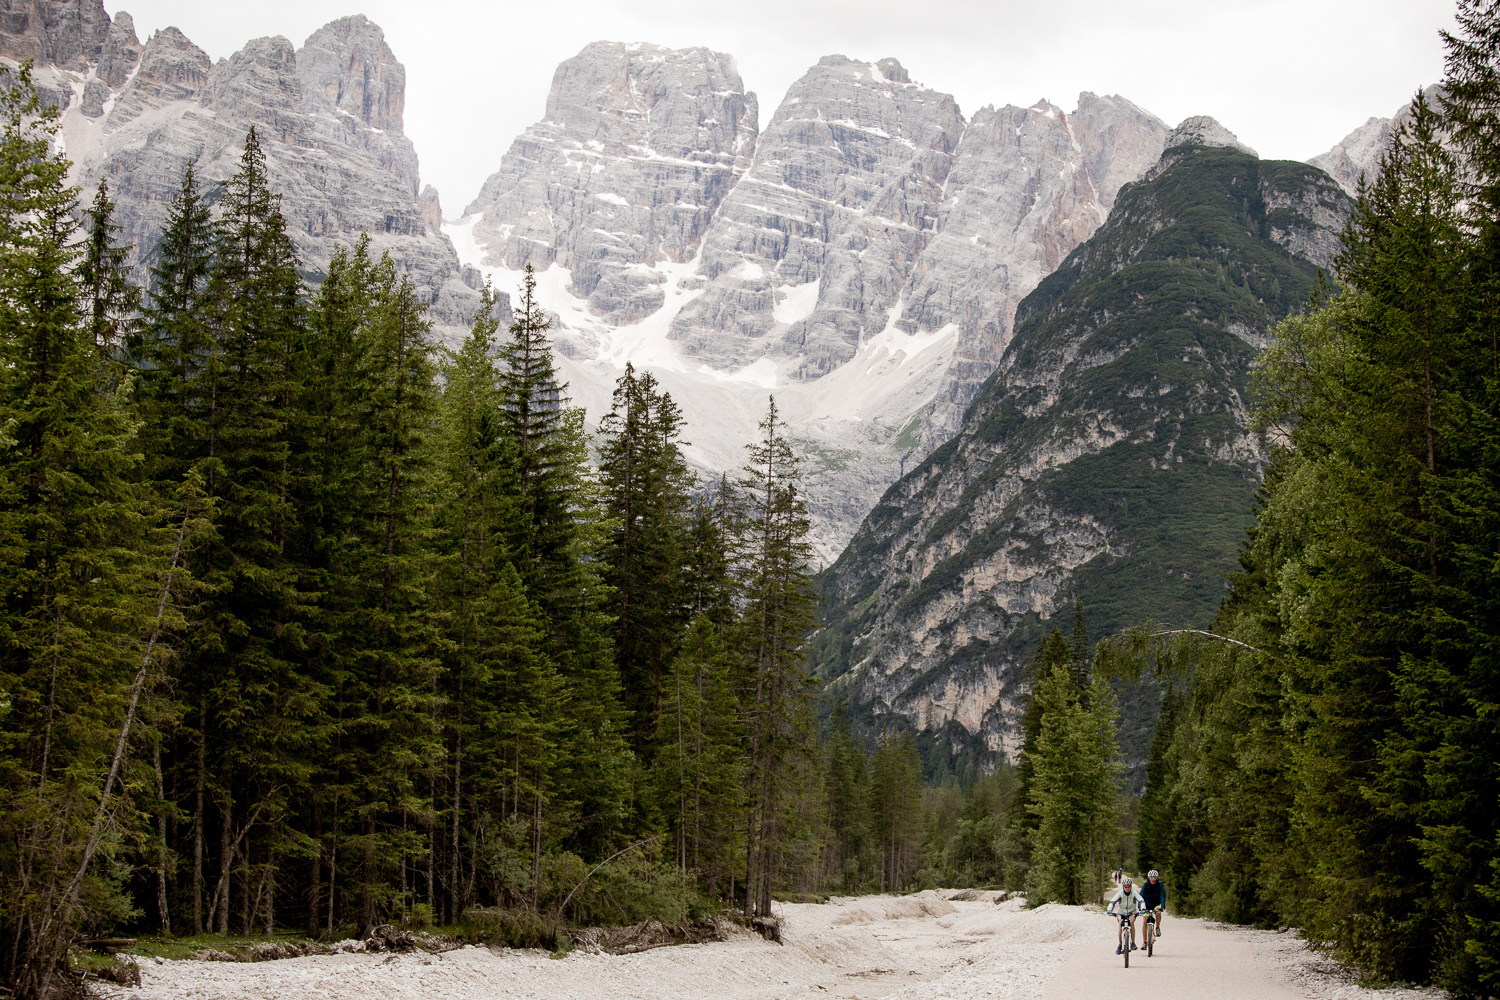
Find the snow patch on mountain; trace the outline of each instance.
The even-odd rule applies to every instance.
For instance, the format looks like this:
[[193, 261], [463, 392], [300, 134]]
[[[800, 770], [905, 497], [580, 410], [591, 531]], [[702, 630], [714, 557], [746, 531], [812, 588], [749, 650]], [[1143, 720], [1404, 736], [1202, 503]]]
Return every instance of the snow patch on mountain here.
[[1016, 304], [1104, 221], [1117, 190], [1159, 159], [1167, 125], [1123, 98], [1083, 94], [1071, 114], [1042, 100], [1030, 108], [984, 108], [967, 122], [952, 97], [917, 84], [896, 58], [871, 63], [827, 55], [793, 84], [763, 133], [756, 130], [756, 101], [724, 53], [598, 42], [558, 67], [543, 118], [520, 135], [460, 220], [443, 226], [462, 259], [514, 298], [526, 263], [537, 269], [537, 302], [556, 318], [552, 342], [593, 427], [607, 410], [614, 382], [627, 362], [655, 373], [686, 414], [691, 458], [705, 479], [739, 467], [773, 391], [801, 456], [815, 546], [823, 560], [836, 555], [891, 481], [952, 433], [1009, 340]]
[[[762, 357], [746, 365], [718, 367], [682, 353], [668, 334], [680, 311], [704, 293], [704, 285], [693, 277], [702, 261], [697, 257], [682, 263], [661, 261], [646, 269], [664, 291], [664, 302], [656, 311], [632, 323], [615, 326], [590, 311], [587, 301], [574, 294], [575, 275], [555, 261], [535, 273], [535, 303], [550, 316], [559, 369], [574, 403], [586, 408], [588, 426], [595, 429], [610, 407], [613, 389], [627, 363], [651, 372], [682, 409], [687, 422], [685, 455], [703, 481], [737, 473], [745, 461], [744, 446], [755, 439], [772, 393], [806, 461], [808, 500], [815, 513], [813, 544], [820, 566], [837, 557], [856, 521], [841, 507], [848, 499], [817, 474], [835, 465], [873, 491], [885, 481], [883, 462], [869, 460], [919, 414], [941, 382], [955, 343], [955, 327], [909, 335], [889, 320], [885, 329], [861, 345], [852, 362], [812, 383], [790, 377], [791, 360]], [[476, 235], [477, 214], [442, 226], [463, 264], [476, 268], [519, 307], [524, 271], [496, 264]], [[777, 327], [785, 327], [805, 317], [817, 302], [818, 282], [782, 287]]]

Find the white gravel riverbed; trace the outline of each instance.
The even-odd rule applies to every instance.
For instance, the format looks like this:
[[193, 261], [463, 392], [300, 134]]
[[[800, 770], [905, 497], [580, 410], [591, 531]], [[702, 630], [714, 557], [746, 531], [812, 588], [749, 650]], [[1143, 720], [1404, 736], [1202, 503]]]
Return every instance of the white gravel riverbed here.
[[[795, 1000], [814, 997], [859, 1000], [1037, 1000], [1082, 997], [1111, 991], [1113, 931], [1096, 908], [1049, 905], [1027, 911], [1019, 901], [950, 901], [945, 893], [926, 892], [912, 896], [879, 896], [777, 906], [785, 943], [773, 944], [745, 930], [724, 942], [661, 948], [621, 957], [578, 949], [557, 960], [543, 951], [467, 947], [440, 954], [336, 954], [257, 963], [170, 961], [143, 963], [140, 988], [113, 991], [116, 996], [138, 1000], [468, 1000]], [[1314, 1000], [1446, 1000], [1438, 991], [1364, 989], [1345, 969], [1309, 951], [1294, 935], [1222, 927], [1224, 947], [1214, 946], [1215, 927], [1194, 922], [1209, 954], [1246, 966], [1241, 993], [1245, 999], [1299, 996]], [[1102, 954], [1109, 971], [1090, 969]], [[1149, 989], [1149, 980], [1137, 978], [1131, 984]]]
[[622, 957], [576, 950], [558, 960], [541, 951], [468, 947], [446, 953], [389, 955], [340, 954], [255, 963], [172, 961], [143, 963], [141, 988], [119, 991], [124, 997], [158, 1000], [474, 1000], [478, 998], [533, 998], [537, 1000], [698, 1000], [766, 1000], [800, 997], [892, 998], [975, 997], [1038, 1000], [1049, 976], [1064, 959], [1079, 931], [1100, 919], [1076, 907], [1049, 906], [1023, 912], [1020, 902], [952, 902], [930, 892], [906, 897], [876, 896], [814, 904], [777, 905], [785, 943], [778, 946], [746, 931], [725, 942], [662, 948]]

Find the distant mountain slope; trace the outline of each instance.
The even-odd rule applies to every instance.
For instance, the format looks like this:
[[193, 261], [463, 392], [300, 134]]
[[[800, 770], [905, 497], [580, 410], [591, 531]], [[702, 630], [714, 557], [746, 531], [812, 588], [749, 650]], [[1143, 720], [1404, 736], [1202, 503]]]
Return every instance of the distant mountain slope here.
[[300, 50], [281, 36], [256, 39], [216, 63], [174, 27], [158, 31], [141, 44], [130, 15], [122, 10], [111, 18], [100, 0], [0, 0], [0, 71], [32, 58], [39, 89], [64, 111], [60, 142], [75, 165], [72, 180], [87, 190], [103, 178], [109, 181], [124, 239], [135, 245], [136, 279], [144, 281], [151, 253], [187, 164], [193, 164], [209, 201], [216, 199], [215, 184], [235, 171], [247, 129], [256, 126], [291, 237], [311, 278], [316, 279], [337, 245], [369, 233], [376, 254], [386, 250], [418, 286], [441, 333], [454, 338], [466, 327], [478, 302], [473, 271], [467, 284], [451, 243], [440, 233], [435, 191], [421, 192], [417, 153], [403, 131], [406, 74], [378, 26], [359, 14], [333, 21], [310, 35]]
[[[1381, 158], [1390, 147], [1392, 136], [1411, 115], [1412, 104], [1408, 101], [1389, 118], [1373, 116], [1326, 152], [1311, 158], [1307, 162], [1324, 170], [1340, 183], [1350, 195], [1356, 194], [1361, 176], [1372, 184], [1378, 172]], [[1423, 90], [1425, 97], [1436, 108], [1442, 89], [1435, 84]]]
[[829, 626], [818, 636], [818, 672], [869, 713], [903, 715], [927, 730], [956, 724], [998, 749], [1011, 728], [1018, 671], [1056, 615], [1083, 599], [1095, 634], [1151, 617], [1182, 623], [1202, 621], [1216, 608], [1252, 506], [1265, 451], [1248, 429], [1247, 372], [1273, 324], [1305, 303], [1336, 248], [1349, 199], [1328, 174], [1302, 163], [1259, 160], [1241, 149], [1198, 144], [1214, 134], [1196, 118], [1197, 129], [1177, 134], [1146, 180], [1121, 189], [1108, 222], [1020, 304], [1014, 334], [996, 372], [972, 402], [959, 433], [888, 490], [823, 580]]
[[894, 58], [872, 63], [827, 55], [792, 85], [762, 133], [755, 130], [756, 95], [746, 92], [728, 54], [599, 41], [558, 67], [542, 119], [519, 136], [460, 222], [447, 226], [463, 258], [513, 291], [524, 263], [538, 267], [541, 302], [558, 318], [553, 332], [574, 397], [600, 418], [625, 362], [653, 372], [687, 412], [692, 462], [707, 476], [737, 467], [772, 391], [798, 436], [818, 551], [831, 560], [890, 481], [956, 430], [965, 405], [999, 360], [1019, 300], [1103, 222], [1118, 189], [1157, 160], [1168, 130], [1160, 120], [1122, 98], [1082, 94], [1071, 114], [1043, 100], [1030, 108], [982, 108], [967, 122], [951, 96], [924, 87]]

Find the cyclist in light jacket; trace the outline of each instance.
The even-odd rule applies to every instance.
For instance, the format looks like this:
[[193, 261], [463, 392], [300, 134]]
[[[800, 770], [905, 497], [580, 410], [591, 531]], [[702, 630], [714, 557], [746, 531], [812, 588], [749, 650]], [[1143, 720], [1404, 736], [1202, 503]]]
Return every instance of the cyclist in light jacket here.
[[[1107, 908], [1107, 912], [1114, 915], [1128, 917], [1132, 933], [1132, 951], [1139, 947], [1133, 943], [1136, 917], [1145, 908], [1140, 895], [1134, 888], [1130, 876], [1124, 876], [1121, 880], [1120, 887], [1112, 897]], [[1123, 953], [1125, 942], [1125, 927], [1122, 921], [1118, 934], [1117, 955]]]

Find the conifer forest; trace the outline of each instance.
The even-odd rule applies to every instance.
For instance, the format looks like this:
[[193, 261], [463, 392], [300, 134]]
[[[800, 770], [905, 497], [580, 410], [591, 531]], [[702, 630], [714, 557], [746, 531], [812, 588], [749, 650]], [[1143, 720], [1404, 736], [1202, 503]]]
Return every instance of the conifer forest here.
[[[650, 372], [623, 369], [607, 417], [591, 425], [560, 379], [530, 270], [508, 327], [490, 287], [462, 345], [439, 344], [411, 280], [359, 238], [311, 282], [293, 247], [253, 129], [231, 179], [210, 185], [185, 171], [142, 287], [133, 282], [106, 185], [80, 193], [54, 140], [58, 118], [22, 72], [5, 77], [0, 110], [0, 977], [16, 997], [47, 997], [78, 941], [115, 935], [304, 935], [329, 942], [387, 925], [484, 930], [500, 943], [557, 946], [559, 928], [656, 920], [679, 926], [714, 912], [769, 918], [773, 901], [951, 885], [1025, 890], [1029, 904], [1097, 902], [1114, 867], [1160, 868], [1179, 912], [1265, 926], [1295, 926], [1377, 980], [1438, 984], [1468, 997], [1500, 994], [1500, 56], [1500, 9], [1465, 0], [1440, 97], [1421, 99], [1357, 201], [1336, 267], [1312, 301], [1280, 326], [1255, 371], [1254, 419], [1271, 455], [1251, 528], [1215, 619], [1090, 637], [1087, 608], [1075, 601], [1025, 667], [1012, 750], [944, 771], [922, 733], [825, 692], [810, 654], [820, 612], [798, 456], [773, 398], [742, 466], [705, 481], [683, 457], [693, 429]], [[1119, 717], [1127, 687], [1161, 703], [1142, 790], [1126, 786]]]
[[394, 924], [453, 925], [478, 907], [512, 944], [552, 940], [557, 922], [683, 921], [722, 907], [764, 917], [776, 892], [909, 886], [922, 862], [922, 789], [912, 736], [882, 738], [872, 758], [844, 724], [823, 746], [805, 648], [817, 615], [797, 462], [772, 399], [743, 468], [699, 485], [682, 458], [683, 417], [652, 376], [625, 369], [606, 420], [591, 429], [560, 383], [530, 277], [510, 328], [500, 329], [490, 289], [467, 341], [455, 352], [436, 344], [410, 281], [361, 240], [339, 252], [315, 289], [305, 285], [252, 129], [235, 175], [210, 193], [186, 171], [142, 289], [130, 283], [105, 184], [83, 206], [51, 141], [56, 119], [21, 73], [4, 92], [0, 164], [0, 336], [5, 354], [0, 432], [0, 661], [3, 672], [0, 965], [17, 995], [42, 996], [75, 939], [128, 931], [197, 935], [296, 930], [325, 939]]

